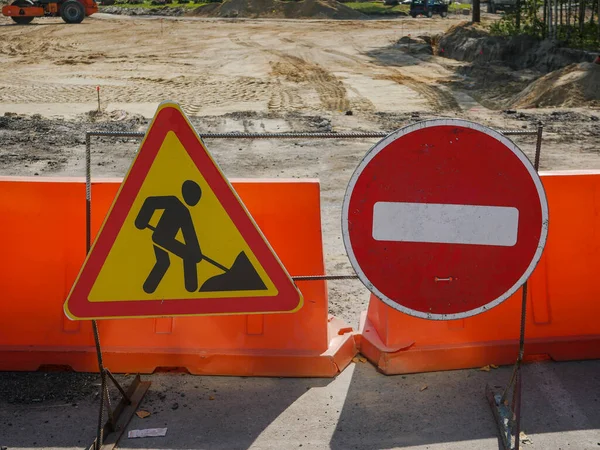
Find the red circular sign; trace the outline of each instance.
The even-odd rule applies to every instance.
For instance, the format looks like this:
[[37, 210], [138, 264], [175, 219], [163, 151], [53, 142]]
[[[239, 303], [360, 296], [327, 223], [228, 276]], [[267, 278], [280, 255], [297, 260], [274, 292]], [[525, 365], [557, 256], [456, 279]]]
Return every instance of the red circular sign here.
[[458, 319], [478, 314], [499, 304], [515, 292], [530, 276], [541, 256], [546, 240], [548, 224], [548, 207], [541, 180], [529, 160], [513, 142], [494, 130], [464, 120], [430, 120], [406, 127], [383, 139], [368, 152], [352, 176], [344, 199], [342, 227], [345, 246], [350, 260], [360, 279], [376, 296], [393, 308], [414, 316], [438, 320]]

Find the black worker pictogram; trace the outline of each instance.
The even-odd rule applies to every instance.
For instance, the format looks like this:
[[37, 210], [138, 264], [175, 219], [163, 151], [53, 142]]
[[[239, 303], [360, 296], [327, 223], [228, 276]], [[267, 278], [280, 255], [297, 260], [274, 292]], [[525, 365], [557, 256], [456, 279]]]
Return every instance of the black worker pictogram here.
[[[198, 206], [202, 197], [202, 191], [198, 183], [188, 179], [182, 183], [181, 193], [183, 201], [175, 195], [153, 196], [146, 198], [135, 220], [136, 229], [143, 230], [148, 229], [152, 231], [151, 237], [156, 261], [143, 285], [143, 290], [149, 294], [155, 292], [171, 265], [171, 255], [181, 259], [184, 285], [187, 292], [206, 291], [227, 291], [260, 290], [267, 288], [245, 253], [241, 251], [230, 269], [203, 254], [200, 245], [189, 208]], [[224, 273], [207, 279], [199, 289], [198, 284], [198, 265], [202, 261], [206, 261], [221, 270]], [[156, 226], [149, 225], [151, 220], [156, 211], [162, 212]], [[178, 234], [182, 236], [183, 242], [177, 239]], [[204, 220], [211, 220], [207, 216]]]

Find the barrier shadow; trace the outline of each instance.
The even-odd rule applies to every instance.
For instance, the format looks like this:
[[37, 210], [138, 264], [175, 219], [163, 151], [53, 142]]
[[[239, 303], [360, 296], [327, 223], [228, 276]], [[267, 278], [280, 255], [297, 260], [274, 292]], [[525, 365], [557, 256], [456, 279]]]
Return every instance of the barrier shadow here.
[[[222, 449], [245, 449], [251, 446], [260, 434], [293, 403], [312, 388], [327, 386], [334, 379], [306, 378], [256, 378], [195, 376], [177, 373], [142, 376], [142, 380], [149, 380], [153, 382], [139, 409], [152, 413], [144, 419], [134, 416], [127, 429], [167, 428], [167, 436], [142, 439], [128, 439], [126, 433], [121, 440], [118, 448], [146, 448], [150, 445], [153, 449], [195, 449], [199, 448]], [[0, 445], [10, 448], [82, 448], [93, 441], [98, 414], [97, 392], [99, 383], [98, 374], [71, 373], [53, 377], [54, 388], [43, 382], [44, 373], [21, 373], [7, 377], [6, 373], [0, 373], [0, 381], [4, 386], [0, 392]], [[30, 393], [16, 396], [6, 391], [23, 390]], [[118, 375], [125, 385], [134, 377]], [[80, 393], [68, 395], [77, 389], [81, 389]], [[40, 401], [35, 403], [33, 396], [38, 396]]]
[[[335, 450], [398, 448], [421, 446], [428, 448], [494, 449], [500, 444], [493, 416], [484, 394], [486, 382], [499, 391], [508, 383], [512, 367], [504, 367], [486, 372], [477, 369], [393, 376], [381, 375], [371, 364], [359, 364], [355, 369], [338, 423], [331, 440], [330, 447]], [[600, 437], [600, 416], [597, 412], [600, 400], [600, 361], [580, 362], [527, 364], [524, 369], [522, 428], [528, 436], [546, 434], [534, 438], [535, 448], [558, 448], [552, 434], [557, 432], [585, 430], [579, 438], [587, 443], [595, 435]], [[578, 436], [562, 437], [564, 444], [577, 442]]]

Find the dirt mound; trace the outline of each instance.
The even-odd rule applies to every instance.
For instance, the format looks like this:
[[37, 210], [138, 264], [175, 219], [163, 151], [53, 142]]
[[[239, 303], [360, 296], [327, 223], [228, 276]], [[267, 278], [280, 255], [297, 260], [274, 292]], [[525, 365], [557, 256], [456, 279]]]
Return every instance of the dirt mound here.
[[475, 25], [468, 23], [463, 23], [449, 29], [440, 39], [438, 47], [441, 56], [482, 65], [497, 64], [505, 65], [514, 70], [531, 69], [546, 73], [560, 69], [570, 64], [593, 61], [594, 54], [581, 50], [560, 47], [557, 42], [548, 40], [541, 41], [533, 37], [522, 35], [509, 38], [492, 36], [480, 25]]
[[588, 106], [595, 107], [600, 106], [600, 65], [591, 63], [571, 64], [564, 68], [550, 73], [540, 78], [532, 83], [513, 99], [512, 106], [518, 108], [547, 107], [573, 107]]
[[194, 15], [213, 17], [223, 17], [230, 18], [241, 17], [256, 18], [260, 17], [281, 18], [307, 18], [349, 20], [366, 18], [366, 16], [334, 0], [304, 0], [298, 1], [292, 0], [288, 1], [270, 0], [227, 0], [220, 4], [209, 4], [194, 10]]
[[462, 23], [451, 28], [439, 39], [436, 51], [437, 55], [471, 63], [458, 67], [457, 72], [463, 76], [464, 80], [457, 82], [457, 86], [468, 91], [480, 103], [491, 109], [547, 107], [581, 107], [598, 105], [600, 98], [600, 72], [597, 67], [593, 67], [594, 54], [581, 50], [562, 47], [556, 42], [523, 35], [509, 38], [491, 35], [482, 25]]

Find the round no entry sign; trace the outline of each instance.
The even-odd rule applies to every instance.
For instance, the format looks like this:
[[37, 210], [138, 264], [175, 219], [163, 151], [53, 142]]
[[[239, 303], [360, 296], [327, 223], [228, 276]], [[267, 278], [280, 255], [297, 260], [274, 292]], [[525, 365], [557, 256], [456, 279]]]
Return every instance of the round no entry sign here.
[[548, 206], [541, 181], [530, 161], [513, 142], [494, 130], [464, 120], [430, 120], [400, 129], [375, 145], [366, 155], [352, 176], [344, 199], [342, 225], [344, 242], [350, 261], [363, 283], [379, 298], [391, 307], [413, 316], [438, 320], [458, 319], [476, 315], [499, 304], [515, 292], [530, 276], [543, 252], [548, 230]]

